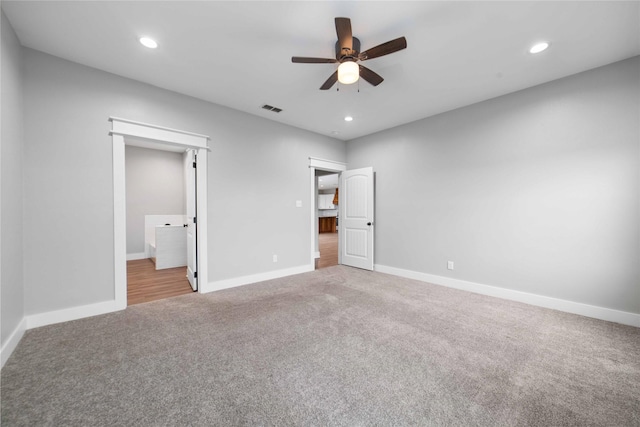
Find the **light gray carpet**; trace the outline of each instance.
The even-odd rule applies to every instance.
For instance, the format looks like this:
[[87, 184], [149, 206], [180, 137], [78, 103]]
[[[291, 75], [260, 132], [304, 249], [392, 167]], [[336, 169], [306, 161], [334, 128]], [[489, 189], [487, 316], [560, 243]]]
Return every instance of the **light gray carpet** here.
[[337, 265], [319, 271], [203, 295], [194, 294], [133, 306], [121, 312], [29, 330], [1, 373], [2, 426], [36, 426], [289, 425], [312, 426], [338, 425], [525, 426], [640, 426], [640, 329]]

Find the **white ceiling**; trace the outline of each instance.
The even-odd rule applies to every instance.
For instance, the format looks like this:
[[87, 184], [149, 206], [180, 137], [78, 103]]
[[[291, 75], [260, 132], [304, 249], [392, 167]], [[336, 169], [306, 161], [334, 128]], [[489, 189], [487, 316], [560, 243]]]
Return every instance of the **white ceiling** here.
[[325, 175], [318, 177], [318, 184], [319, 190], [334, 190], [338, 188], [339, 174], [328, 174], [330, 175]]
[[[56, 56], [283, 123], [344, 140], [348, 140], [640, 54], [640, 2], [590, 1], [529, 2], [349, 1], [286, 2], [202, 1], [69, 1], [2, 1], [2, 7], [23, 45]], [[407, 49], [362, 63], [386, 79], [375, 88], [363, 81], [357, 84], [322, 92], [318, 89], [334, 70], [336, 64], [293, 64], [290, 56], [334, 57], [335, 36], [334, 17], [350, 17], [354, 36], [360, 38], [363, 50], [401, 36], [407, 37]], [[528, 48], [540, 39], [552, 42], [551, 48], [539, 55], [528, 54]], [[149, 35], [158, 41], [159, 49], [149, 50], [137, 43], [141, 35]], [[279, 115], [260, 108], [265, 103], [284, 109]], [[349, 124], [342, 119], [348, 114], [355, 118]]]

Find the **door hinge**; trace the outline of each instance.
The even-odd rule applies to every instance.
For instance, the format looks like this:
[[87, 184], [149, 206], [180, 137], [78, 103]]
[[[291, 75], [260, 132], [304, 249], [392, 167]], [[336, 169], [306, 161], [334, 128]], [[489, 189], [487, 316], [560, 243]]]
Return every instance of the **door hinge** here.
[[193, 168], [196, 168], [196, 162], [193, 162]]
[[196, 217], [193, 218], [193, 223], [196, 223]]
[[193, 277], [196, 278], [197, 278], [198, 274], [197, 276], [197, 272], [194, 272], [194, 273]]

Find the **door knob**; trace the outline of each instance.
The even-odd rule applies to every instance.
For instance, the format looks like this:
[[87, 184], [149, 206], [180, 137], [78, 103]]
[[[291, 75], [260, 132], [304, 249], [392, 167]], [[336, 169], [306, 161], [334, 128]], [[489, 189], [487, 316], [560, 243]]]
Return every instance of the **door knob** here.
[[370, 226], [373, 224], [370, 222], [368, 222], [367, 225]]

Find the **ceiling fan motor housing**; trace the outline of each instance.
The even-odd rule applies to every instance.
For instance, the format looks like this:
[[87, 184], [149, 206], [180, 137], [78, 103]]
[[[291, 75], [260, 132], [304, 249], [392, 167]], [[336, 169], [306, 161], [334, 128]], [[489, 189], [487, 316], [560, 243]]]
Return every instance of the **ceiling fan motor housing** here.
[[360, 52], [361, 45], [359, 39], [355, 37], [352, 37], [352, 50], [347, 52], [346, 50], [342, 50], [340, 45], [340, 41], [337, 41], [335, 45], [336, 59], [342, 63], [342, 59], [351, 58], [357, 59]]

